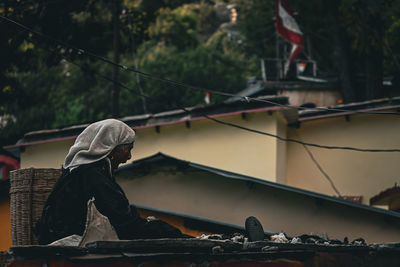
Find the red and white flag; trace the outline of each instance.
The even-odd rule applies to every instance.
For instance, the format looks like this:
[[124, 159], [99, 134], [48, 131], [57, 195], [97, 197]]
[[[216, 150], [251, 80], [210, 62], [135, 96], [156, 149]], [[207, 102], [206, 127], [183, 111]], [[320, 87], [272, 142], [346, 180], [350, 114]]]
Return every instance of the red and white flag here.
[[303, 34], [298, 25], [288, 4], [287, 0], [275, 0], [275, 8], [276, 22], [275, 26], [278, 34], [291, 43], [292, 46], [288, 57], [285, 63], [284, 70], [284, 75], [286, 76], [289, 69], [290, 64], [304, 48], [304, 41]]

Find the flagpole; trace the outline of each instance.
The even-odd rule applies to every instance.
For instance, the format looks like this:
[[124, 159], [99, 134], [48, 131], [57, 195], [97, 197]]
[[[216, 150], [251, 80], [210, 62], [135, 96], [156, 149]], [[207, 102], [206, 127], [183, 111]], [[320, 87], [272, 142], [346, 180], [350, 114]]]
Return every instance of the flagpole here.
[[279, 81], [281, 77], [281, 64], [279, 46], [279, 36], [277, 32], [275, 33], [276, 37], [276, 80]]
[[265, 63], [264, 58], [261, 58], [260, 61], [261, 67], [261, 71], [263, 82], [266, 82], [267, 80], [266, 72], [265, 67]]

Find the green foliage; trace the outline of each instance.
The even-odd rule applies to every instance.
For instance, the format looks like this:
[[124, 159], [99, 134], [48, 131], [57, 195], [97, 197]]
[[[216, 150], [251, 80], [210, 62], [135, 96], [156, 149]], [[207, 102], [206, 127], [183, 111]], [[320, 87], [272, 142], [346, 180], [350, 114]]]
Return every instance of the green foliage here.
[[[178, 50], [177, 48], [164, 46], [158, 47], [151, 53], [145, 54], [141, 61], [141, 69], [149, 73], [156, 73], [161, 77], [182, 82], [204, 88], [208, 88], [228, 92], [237, 92], [245, 87], [246, 78], [252, 74], [254, 70], [254, 66], [253, 62], [238, 54], [224, 53], [224, 51], [214, 49], [212, 46], [200, 45], [194, 49], [190, 49], [183, 51]], [[174, 86], [154, 80], [147, 79], [142, 82], [144, 91], [152, 97], [149, 106], [151, 111], [154, 112], [175, 108], [185, 105], [195, 105], [203, 102], [205, 92], [201, 90], [195, 90], [178, 86]], [[221, 100], [221, 97], [212, 95], [213, 101]]]
[[184, 7], [182, 7], [172, 10], [168, 8], [163, 8], [158, 11], [158, 15], [154, 24], [149, 27], [149, 34], [150, 38], [157, 42], [162, 42], [169, 46], [171, 45], [176, 47], [180, 49], [184, 49], [190, 47], [194, 47], [198, 44], [197, 37], [198, 23], [198, 19], [196, 15], [190, 10]]
[[[233, 93], [244, 89], [248, 76], [259, 76], [259, 57], [275, 57], [274, 1], [254, 0], [213, 1], [197, 0], [120, 0], [122, 4], [120, 19], [121, 27], [120, 60], [123, 64], [157, 76], [201, 87]], [[0, 130], [0, 144], [12, 144], [27, 131], [85, 123], [110, 117], [112, 83], [100, 76], [112, 77], [113, 69], [110, 65], [68, 48], [50, 39], [42, 37], [1, 20], [0, 63], [0, 116], [10, 117], [10, 122]], [[380, 80], [382, 65], [386, 75], [398, 75], [400, 71], [396, 64], [400, 59], [400, 2], [383, 0], [322, 0], [296, 1], [288, 0], [306, 39], [306, 50], [300, 57], [307, 58], [308, 47], [312, 47], [312, 58], [316, 60], [321, 74], [343, 78], [343, 73], [347, 66], [350, 85], [359, 74], [370, 77], [375, 82]], [[112, 2], [91, 0], [49, 1], [20, 0], [0, 2], [0, 14], [8, 17], [52, 37], [94, 54], [109, 58], [113, 58], [113, 43]], [[131, 89], [121, 88], [120, 105], [121, 116], [142, 114], [147, 106], [149, 112], [156, 112], [203, 103], [204, 91], [175, 86], [129, 72], [120, 70], [120, 81]], [[215, 3], [223, 7], [228, 2], [236, 7], [238, 14], [238, 24], [229, 24], [226, 15], [219, 14]], [[359, 95], [359, 99], [368, 98], [363, 87], [355, 88], [351, 86], [349, 88]], [[212, 95], [212, 102], [222, 101], [223, 97]], [[140, 92], [151, 97], [144, 102]]]
[[49, 92], [49, 101], [55, 112], [55, 118], [51, 127], [59, 127], [103, 119], [109, 117], [110, 109], [109, 101], [111, 93], [111, 85], [107, 82], [95, 75], [93, 71], [95, 70], [105, 74], [106, 76], [110, 76], [111, 68], [98, 62], [79, 62], [80, 67], [71, 64], [63, 60], [60, 64], [63, 70], [59, 73], [60, 86], [56, 89]]
[[[397, 0], [391, 9], [393, 11], [385, 17], [390, 21], [387, 24], [389, 25], [385, 32], [384, 44], [385, 50], [384, 49], [385, 54], [384, 73], [396, 74], [397, 72], [397, 77], [400, 78], [400, 71], [399, 67], [400, 57], [400, 49], [398, 49], [400, 46], [400, 4]], [[397, 60], [397, 65], [395, 64]]]
[[[52, 39], [62, 40], [74, 46], [86, 49], [90, 47], [91, 52], [102, 55], [110, 50], [113, 42], [104, 40], [110, 40], [110, 15], [109, 8], [104, 8], [104, 3], [97, 1], [57, 1], [56, 5], [51, 1], [27, 1], [23, 0], [16, 2], [5, 2], [0, 5], [0, 14], [54, 38], [44, 38], [32, 32], [26, 31], [15, 25], [1, 20], [0, 29], [3, 38], [0, 44], [0, 116], [12, 118], [0, 132], [0, 144], [9, 144], [15, 142], [24, 132], [54, 127], [71, 123], [78, 123], [89, 120], [96, 116], [77, 116], [83, 112], [77, 110], [77, 99], [82, 99], [86, 92], [81, 87], [88, 80], [86, 75], [81, 75], [81, 79], [77, 82], [79, 90], [69, 87], [63, 75], [63, 65], [59, 63], [63, 57], [75, 60], [81, 60], [81, 56], [75, 51], [59, 44]], [[85, 102], [85, 111], [93, 108]], [[88, 32], [95, 33], [92, 38], [88, 38]], [[62, 112], [71, 112], [76, 115], [66, 115]]]
[[252, 0], [251, 1], [245, 0], [236, 0], [237, 7], [239, 15], [238, 18], [238, 29], [244, 36], [244, 40], [247, 53], [251, 54], [255, 54], [261, 57], [271, 57], [275, 56], [275, 31], [273, 17], [274, 19], [274, 1]]
[[189, 4], [185, 5], [184, 8], [196, 14], [198, 22], [197, 39], [201, 42], [205, 42], [211, 35], [215, 33], [215, 32], [219, 26], [219, 21], [214, 10], [213, 6], [203, 1], [199, 2], [201, 3], [197, 3]]

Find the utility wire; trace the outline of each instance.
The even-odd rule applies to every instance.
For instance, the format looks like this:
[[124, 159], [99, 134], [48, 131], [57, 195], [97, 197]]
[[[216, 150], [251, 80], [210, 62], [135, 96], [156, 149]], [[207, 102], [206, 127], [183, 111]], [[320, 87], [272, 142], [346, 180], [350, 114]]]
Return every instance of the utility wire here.
[[303, 142], [299, 140], [288, 138], [284, 138], [277, 135], [245, 127], [231, 123], [225, 122], [214, 118], [204, 114], [201, 115], [205, 117], [207, 117], [206, 118], [221, 124], [227, 125], [233, 127], [251, 132], [276, 138], [277, 139], [282, 141], [295, 143], [307, 146], [315, 147], [323, 149], [336, 150], [344, 150], [362, 152], [400, 152], [400, 149], [369, 149], [360, 148], [345, 146], [335, 146], [323, 145], [312, 143]]
[[[280, 137], [280, 136], [265, 132], [245, 127], [231, 123], [226, 122], [222, 121], [203, 113], [204, 114], [199, 114], [206, 118], [215, 122], [236, 128], [259, 134], [268, 136], [276, 138], [281, 141], [297, 143], [303, 145], [325, 149], [336, 150], [345, 150], [361, 152], [400, 152], [400, 149], [368, 149], [345, 146], [335, 146], [323, 145], [311, 143], [303, 142], [299, 140], [287, 138]], [[119, 86], [120, 86], [130, 91], [143, 97], [152, 98], [150, 97], [130, 88], [119, 82], [115, 81], [111, 78], [108, 77], [101, 74], [96, 71], [85, 68], [76, 63], [72, 63], [77, 66], [87, 70], [111, 82], [117, 82]], [[178, 107], [189, 114], [191, 113], [186, 107]], [[171, 85], [177, 86], [175, 83]], [[72, 62], [67, 59], [67, 61]]]
[[[303, 144], [303, 146], [306, 151], [310, 157], [311, 159], [318, 169], [328, 181], [330, 184], [333, 190], [335, 191], [339, 198], [343, 197], [342, 196], [339, 191], [335, 185], [333, 181], [328, 174], [324, 171], [322, 167], [315, 158], [310, 150], [307, 146]], [[295, 134], [300, 142], [301, 140], [301, 138], [298, 133], [296, 129], [294, 129]]]
[[[344, 150], [362, 152], [400, 152], [400, 149], [376, 149], [362, 148], [343, 146], [336, 146], [322, 145], [313, 143], [309, 143], [294, 139], [281, 137], [281, 136], [258, 130], [249, 128], [235, 124], [219, 120], [200, 111], [199, 115], [217, 123], [239, 129], [250, 132], [267, 136], [272, 137], [285, 142], [290, 142], [300, 144], [305, 146], [309, 146], [323, 149], [336, 150]], [[92, 69], [89, 69], [77, 63], [71, 61], [63, 56], [62, 57], [66, 60], [82, 69], [94, 74], [104, 79], [113, 83], [116, 83], [123, 88], [128, 90], [133, 93], [146, 98], [151, 99], [151, 96], [146, 95], [142, 93], [125, 85], [120, 82], [114, 80]], [[190, 115], [191, 111], [184, 107], [177, 106], [177, 108], [182, 110]], [[50, 50], [46, 49], [47, 51], [54, 52]], [[176, 84], [172, 86], [177, 86]]]
[[[74, 50], [80, 55], [87, 54], [87, 55], [100, 60], [104, 62], [120, 68], [126, 71], [130, 71], [151, 79], [157, 80], [163, 82], [182, 87], [212, 93], [218, 95], [230, 97], [236, 97], [248, 101], [262, 102], [282, 107], [289, 108], [293, 108], [299, 110], [310, 110], [309, 108], [292, 105], [287, 105], [264, 99], [242, 96], [235, 94], [199, 87], [176, 81], [156, 76], [152, 74], [146, 73], [136, 69], [124, 65], [118, 64], [106, 58], [73, 46], [62, 41], [58, 40], [46, 35], [36, 31], [22, 24], [8, 18], [4, 16], [0, 15], [0, 18], [16, 25], [41, 37], [52, 41]], [[333, 108], [316, 107], [311, 110], [314, 111], [330, 111], [345, 112], [357, 114], [389, 115], [400, 115], [400, 112], [382, 112], [372, 111], [352, 110]]]

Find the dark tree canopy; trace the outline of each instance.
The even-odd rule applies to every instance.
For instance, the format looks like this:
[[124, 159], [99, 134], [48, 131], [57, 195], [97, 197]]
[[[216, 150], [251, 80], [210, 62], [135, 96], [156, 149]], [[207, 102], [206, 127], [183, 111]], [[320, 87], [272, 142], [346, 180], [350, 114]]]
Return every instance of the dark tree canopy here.
[[[188, 0], [117, 0], [113, 1], [77, 0], [37, 0], [6, 1], [0, 2], [0, 15], [29, 27], [33, 32], [0, 18], [0, 119], [0, 145], [15, 143], [26, 131], [85, 123], [111, 117], [112, 111], [111, 104], [113, 66], [73, 48], [78, 48], [108, 59], [113, 59], [113, 31], [112, 10], [114, 4], [119, 5], [120, 64], [165, 78], [205, 88], [234, 93], [245, 88], [247, 77], [260, 76], [259, 59], [276, 56], [276, 35], [274, 25], [274, 1], [256, 0], [202, 1]], [[400, 2], [392, 0], [325, 0], [289, 1], [306, 39], [306, 47], [300, 58], [311, 57], [318, 62], [320, 76], [338, 78], [343, 99], [347, 102], [390, 96], [397, 91], [387, 91], [382, 85], [383, 77], [394, 77], [393, 82], [399, 90], [400, 70]], [[119, 81], [130, 89], [121, 86], [120, 103], [120, 116], [155, 112], [203, 103], [204, 92], [176, 86], [138, 75], [132, 72], [120, 70]], [[239, 16], [236, 24], [230, 23], [230, 10], [234, 6]], [[223, 97], [211, 95], [213, 102], [223, 101]], [[36, 35], [34, 31], [42, 33], [51, 38]]]

